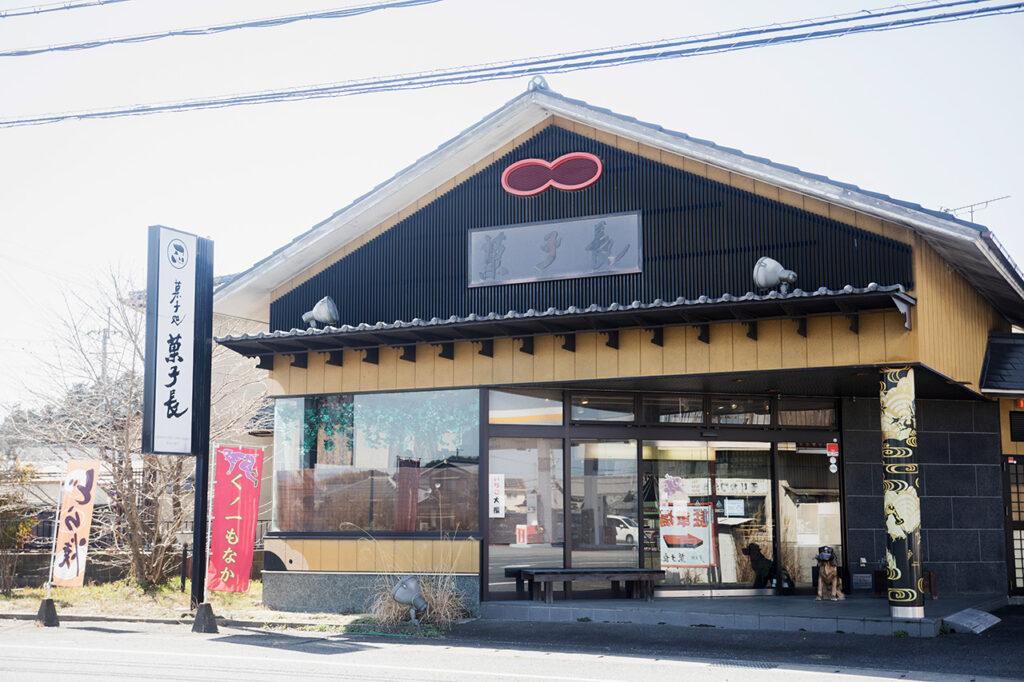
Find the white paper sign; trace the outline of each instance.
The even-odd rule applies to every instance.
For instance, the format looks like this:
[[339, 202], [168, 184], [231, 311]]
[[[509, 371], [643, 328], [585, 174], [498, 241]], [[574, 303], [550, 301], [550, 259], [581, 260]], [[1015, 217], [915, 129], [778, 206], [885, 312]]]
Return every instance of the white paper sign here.
[[155, 452], [191, 454], [193, 371], [194, 356], [196, 279], [196, 236], [165, 228], [161, 228], [159, 243], [159, 273], [158, 277], [155, 373], [156, 378], [154, 407], [153, 448]]
[[724, 506], [725, 516], [730, 517], [743, 517], [745, 512], [745, 506], [743, 498], [728, 498], [724, 500]]
[[504, 474], [489, 474], [488, 501], [488, 514], [489, 518], [505, 518], [505, 485]]

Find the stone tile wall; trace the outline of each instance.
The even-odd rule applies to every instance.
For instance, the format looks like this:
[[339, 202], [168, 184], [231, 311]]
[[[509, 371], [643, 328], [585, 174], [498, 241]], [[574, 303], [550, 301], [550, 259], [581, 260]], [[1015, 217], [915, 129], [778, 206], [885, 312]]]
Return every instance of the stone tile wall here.
[[[350, 613], [367, 613], [375, 595], [384, 583], [380, 574], [300, 571], [274, 571], [264, 570], [263, 575], [263, 604], [275, 610], [299, 612]], [[478, 575], [454, 575], [456, 589], [461, 593], [464, 604], [473, 616], [479, 613], [480, 580]]]
[[[922, 547], [926, 569], [937, 572], [940, 599], [943, 593], [1007, 592], [998, 404], [989, 402], [921, 400], [917, 401], [918, 461], [921, 466]], [[862, 573], [884, 566], [885, 548], [879, 403], [877, 399], [849, 398], [842, 400], [842, 449], [846, 495], [847, 549], [851, 574]], [[858, 566], [860, 556], [869, 560], [866, 569]]]

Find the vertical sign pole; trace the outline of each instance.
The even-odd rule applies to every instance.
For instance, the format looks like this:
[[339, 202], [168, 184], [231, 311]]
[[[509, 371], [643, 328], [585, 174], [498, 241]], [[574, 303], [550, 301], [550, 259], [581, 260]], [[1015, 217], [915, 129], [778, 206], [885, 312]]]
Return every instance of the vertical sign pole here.
[[194, 516], [193, 525], [193, 558], [191, 570], [191, 606], [193, 610], [205, 601], [205, 584], [207, 557], [207, 540], [210, 421], [213, 298], [213, 241], [201, 238], [197, 240], [196, 279], [195, 331], [193, 393], [192, 451], [195, 458]]

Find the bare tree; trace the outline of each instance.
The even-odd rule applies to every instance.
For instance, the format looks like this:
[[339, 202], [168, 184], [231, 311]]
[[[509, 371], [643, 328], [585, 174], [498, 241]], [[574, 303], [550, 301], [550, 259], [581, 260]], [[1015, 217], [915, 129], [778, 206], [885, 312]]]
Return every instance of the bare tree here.
[[[194, 460], [187, 456], [141, 455], [145, 320], [143, 298], [124, 277], [114, 273], [90, 296], [77, 294], [67, 299], [63, 325], [59, 331], [60, 351], [47, 361], [54, 384], [47, 394], [34, 396], [41, 407], [13, 409], [2, 426], [4, 437], [21, 447], [46, 446], [67, 459], [96, 459], [102, 462], [100, 486], [110, 498], [110, 505], [96, 509], [89, 560], [125, 569], [132, 579], [144, 585], [163, 581], [176, 564], [178, 533], [186, 529], [193, 513]], [[211, 402], [211, 437], [215, 442], [243, 432], [245, 424], [264, 402], [263, 379], [248, 360], [215, 346]], [[231, 328], [245, 321], [221, 320], [221, 327]]]
[[32, 474], [31, 468], [19, 462], [10, 449], [5, 444], [0, 454], [0, 594], [7, 597], [12, 595], [19, 554], [31, 536], [34, 520], [31, 515], [32, 509], [27, 499], [25, 487]]

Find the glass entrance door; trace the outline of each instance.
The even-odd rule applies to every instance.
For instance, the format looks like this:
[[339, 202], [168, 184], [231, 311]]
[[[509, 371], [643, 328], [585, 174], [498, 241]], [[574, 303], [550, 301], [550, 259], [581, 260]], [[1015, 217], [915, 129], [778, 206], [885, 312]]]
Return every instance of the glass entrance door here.
[[778, 465], [777, 469], [781, 564], [785, 571], [785, 580], [791, 580], [797, 590], [810, 591], [814, 589], [813, 572], [819, 547], [827, 545], [833, 547], [838, 565], [844, 566], [844, 554], [840, 508], [840, 492], [837, 456], [829, 456], [826, 443], [806, 443], [780, 442], [778, 446]]
[[519, 569], [533, 567], [562, 567], [564, 551], [563, 462], [562, 440], [545, 438], [491, 438], [489, 446], [488, 519], [488, 591], [492, 598], [514, 597], [516, 589], [516, 576]]
[[771, 459], [771, 444], [763, 442], [674, 441], [644, 441], [642, 458], [643, 566], [667, 571], [664, 586], [715, 589], [771, 589], [776, 575]]
[[637, 495], [636, 440], [573, 440], [571, 450], [571, 563], [572, 567], [636, 567], [638, 563], [639, 530], [637, 520]]

